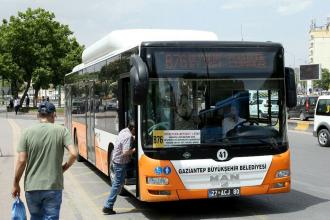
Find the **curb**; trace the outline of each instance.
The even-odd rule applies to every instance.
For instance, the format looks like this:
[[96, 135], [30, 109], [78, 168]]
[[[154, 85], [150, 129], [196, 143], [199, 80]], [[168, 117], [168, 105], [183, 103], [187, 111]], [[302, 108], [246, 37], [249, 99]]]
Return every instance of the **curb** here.
[[313, 121], [288, 121], [288, 130], [303, 131], [307, 132], [311, 132], [312, 134], [314, 125]]

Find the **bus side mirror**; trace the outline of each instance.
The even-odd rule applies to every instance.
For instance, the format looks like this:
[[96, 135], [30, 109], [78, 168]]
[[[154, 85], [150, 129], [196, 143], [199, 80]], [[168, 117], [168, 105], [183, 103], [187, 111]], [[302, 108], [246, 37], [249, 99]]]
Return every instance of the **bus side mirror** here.
[[148, 74], [148, 70], [146, 65], [141, 58], [137, 55], [132, 55], [130, 59], [131, 70], [130, 71], [131, 96], [134, 104], [135, 105], [141, 105], [146, 101], [148, 90], [148, 80], [149, 82]]
[[293, 107], [295, 107], [297, 103], [297, 97], [295, 80], [295, 76], [294, 71], [292, 68], [287, 68], [286, 66], [285, 71], [285, 80], [286, 98], [286, 106], [290, 108]]

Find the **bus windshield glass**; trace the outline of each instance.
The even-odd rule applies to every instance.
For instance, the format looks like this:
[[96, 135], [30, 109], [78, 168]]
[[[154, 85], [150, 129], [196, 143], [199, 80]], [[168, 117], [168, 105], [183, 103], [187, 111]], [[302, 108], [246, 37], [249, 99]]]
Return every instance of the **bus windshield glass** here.
[[161, 79], [151, 79], [149, 86], [149, 93], [144, 113], [144, 126], [145, 148], [170, 148], [175, 147], [211, 145], [227, 144], [236, 146], [255, 145], [274, 147], [283, 145], [287, 141], [284, 135], [285, 123], [283, 100], [278, 97], [283, 97], [282, 90], [283, 79], [267, 79], [221, 80], [214, 79], [206, 80], [201, 80], [170, 78]]

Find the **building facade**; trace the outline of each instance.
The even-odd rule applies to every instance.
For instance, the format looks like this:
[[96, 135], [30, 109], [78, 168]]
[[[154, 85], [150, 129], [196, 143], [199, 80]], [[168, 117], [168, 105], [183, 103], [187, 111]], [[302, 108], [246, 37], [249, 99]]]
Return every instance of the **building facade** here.
[[312, 22], [309, 34], [310, 38], [309, 55], [309, 63], [312, 64], [321, 64], [321, 68], [326, 68], [330, 70], [330, 20], [330, 16], [327, 20], [326, 24], [322, 26], [316, 26], [316, 25], [315, 21], [312, 21]]

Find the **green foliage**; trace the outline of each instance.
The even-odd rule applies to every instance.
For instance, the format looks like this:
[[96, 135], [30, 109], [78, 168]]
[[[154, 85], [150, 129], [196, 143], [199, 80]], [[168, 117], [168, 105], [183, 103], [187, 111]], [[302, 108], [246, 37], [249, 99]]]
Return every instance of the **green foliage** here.
[[13, 61], [11, 55], [7, 53], [0, 53], [0, 75], [3, 76], [4, 79], [19, 79], [21, 74], [19, 73], [20, 71], [20, 69], [18, 65], [14, 62]]
[[313, 83], [313, 87], [318, 88], [323, 88], [321, 89], [326, 90], [330, 89], [330, 73], [328, 69], [322, 69], [322, 73], [321, 80], [314, 80]]
[[9, 21], [3, 20], [0, 30], [0, 72], [6, 79], [13, 80], [21, 84], [25, 82], [26, 86], [24, 96], [29, 88], [32, 80], [33, 86], [36, 92], [41, 88], [48, 88], [50, 84], [56, 85], [63, 84], [64, 76], [66, 73], [70, 72], [73, 67], [81, 62], [81, 54], [83, 49], [72, 35], [73, 33], [67, 25], [61, 24], [55, 20], [55, 15], [52, 13], [40, 8], [34, 10], [29, 8], [24, 12], [19, 12], [17, 16], [11, 16]]
[[33, 71], [32, 75], [32, 79], [34, 86], [35, 87], [40, 88], [47, 89], [49, 85], [46, 83], [44, 82], [51, 82], [52, 76], [52, 71], [50, 68], [46, 67], [38, 67]]

